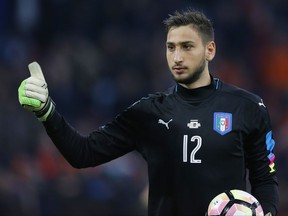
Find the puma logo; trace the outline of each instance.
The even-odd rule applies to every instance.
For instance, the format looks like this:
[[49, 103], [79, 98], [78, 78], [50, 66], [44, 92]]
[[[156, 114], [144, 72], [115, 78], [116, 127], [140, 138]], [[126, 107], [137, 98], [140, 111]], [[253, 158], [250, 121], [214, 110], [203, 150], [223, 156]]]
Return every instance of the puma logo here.
[[171, 119], [167, 122], [166, 122], [161, 119], [160, 120], [159, 118], [158, 123], [161, 124], [165, 125], [168, 130], [169, 130], [169, 125], [168, 124], [173, 120]]
[[262, 99], [261, 98], [261, 102], [257, 103], [260, 105], [258, 106], [263, 106], [265, 109], [266, 107]]

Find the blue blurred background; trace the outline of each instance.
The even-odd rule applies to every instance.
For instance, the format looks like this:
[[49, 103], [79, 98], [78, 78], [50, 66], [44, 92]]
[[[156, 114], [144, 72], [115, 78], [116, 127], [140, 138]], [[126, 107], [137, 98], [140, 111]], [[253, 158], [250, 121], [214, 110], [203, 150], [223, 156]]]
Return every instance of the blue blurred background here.
[[165, 52], [166, 34], [162, 22], [170, 13], [190, 7], [200, 9], [212, 19], [215, 27], [217, 50], [216, 58], [210, 65], [210, 72], [215, 76], [259, 94], [263, 99], [270, 112], [277, 146], [275, 150], [281, 197], [280, 216], [288, 215], [287, 163], [288, 119], [288, 1], [284, 0], [265, 1], [261, 0], [234, 0], [230, 1], [218, 0], [211, 1], [165, 0], [84, 0], [0, 0], [0, 114], [0, 216], [7, 216], [89, 216], [146, 215], [146, 201], [147, 169], [143, 159], [134, 152], [102, 166], [80, 170], [72, 169], [58, 152], [46, 134], [42, 126], [32, 114], [22, 109], [18, 102], [17, 90], [21, 81], [29, 76], [27, 65], [34, 60], [39, 62], [45, 74], [51, 96], [57, 104], [57, 108], [74, 127], [85, 134], [110, 120], [119, 112], [140, 98], [152, 92], [164, 90], [173, 84], [166, 65]]

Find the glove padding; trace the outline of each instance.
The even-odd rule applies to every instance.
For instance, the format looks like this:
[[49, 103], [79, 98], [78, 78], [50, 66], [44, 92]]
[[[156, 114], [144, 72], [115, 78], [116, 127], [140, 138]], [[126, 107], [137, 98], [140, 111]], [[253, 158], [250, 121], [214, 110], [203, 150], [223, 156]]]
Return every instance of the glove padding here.
[[37, 118], [41, 121], [46, 121], [51, 114], [53, 113], [55, 108], [55, 104], [49, 96], [48, 87], [43, 74], [41, 68], [37, 62], [30, 63], [28, 66], [30, 73], [30, 77], [22, 81], [18, 89], [18, 93], [19, 103], [27, 110], [32, 111], [36, 114]]

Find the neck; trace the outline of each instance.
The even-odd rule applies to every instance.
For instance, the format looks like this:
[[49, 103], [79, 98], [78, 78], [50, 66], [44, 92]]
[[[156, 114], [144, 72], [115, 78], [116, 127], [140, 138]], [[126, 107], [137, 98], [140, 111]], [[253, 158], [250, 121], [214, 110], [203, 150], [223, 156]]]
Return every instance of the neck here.
[[199, 88], [201, 87], [210, 85], [211, 81], [211, 79], [208, 69], [207, 71], [203, 71], [202, 75], [200, 76], [198, 80], [194, 82], [189, 84], [184, 84], [180, 83], [178, 84], [185, 88], [190, 89], [194, 89]]

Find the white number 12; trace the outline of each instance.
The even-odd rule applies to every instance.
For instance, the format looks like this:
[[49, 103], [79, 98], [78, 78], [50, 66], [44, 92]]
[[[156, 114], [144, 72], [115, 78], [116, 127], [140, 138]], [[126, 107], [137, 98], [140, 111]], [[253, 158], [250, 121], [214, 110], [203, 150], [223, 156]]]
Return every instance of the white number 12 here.
[[[196, 142], [196, 145], [194, 149], [191, 151], [190, 156], [190, 163], [201, 163], [201, 159], [195, 159], [195, 155], [200, 148], [202, 144], [202, 139], [201, 137], [196, 135], [197, 136], [192, 136], [190, 141], [193, 142], [197, 141]], [[183, 162], [187, 162], [188, 160], [188, 135], [184, 135], [183, 138]]]

